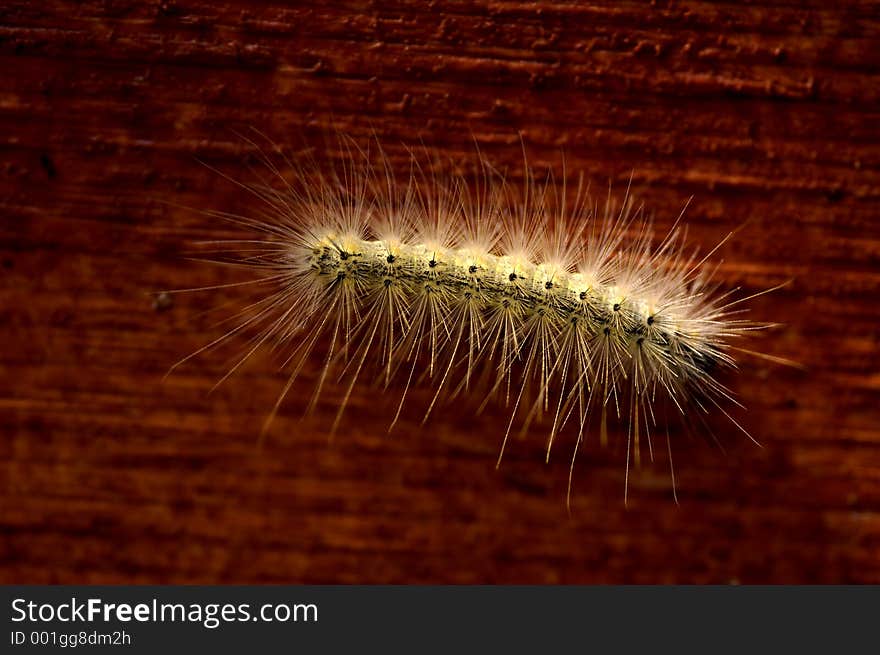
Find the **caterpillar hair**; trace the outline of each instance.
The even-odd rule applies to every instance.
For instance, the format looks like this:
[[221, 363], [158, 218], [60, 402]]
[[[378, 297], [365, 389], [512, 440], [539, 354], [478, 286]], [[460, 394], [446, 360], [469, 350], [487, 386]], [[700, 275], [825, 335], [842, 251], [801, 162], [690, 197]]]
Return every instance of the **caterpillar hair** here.
[[569, 471], [569, 494], [575, 457], [596, 415], [600, 443], [608, 443], [608, 415], [620, 420], [626, 448], [625, 500], [631, 462], [638, 465], [646, 441], [651, 457], [660, 406], [682, 415], [720, 413], [751, 438], [728, 410], [738, 402], [721, 378], [736, 365], [737, 341], [750, 331], [769, 326], [740, 317], [747, 298], [721, 288], [709, 261], [730, 234], [704, 256], [688, 246], [681, 213], [659, 243], [629, 187], [618, 202], [610, 190], [595, 201], [581, 177], [537, 173], [525, 162], [521, 182], [495, 170], [477, 150], [474, 166], [445, 166], [423, 148], [409, 151], [403, 173], [382, 150], [341, 138], [344, 163], [327, 169], [306, 153], [290, 159], [276, 147], [268, 154], [254, 142], [262, 163], [255, 182], [234, 181], [260, 202], [247, 216], [216, 210], [205, 213], [254, 233], [253, 238], [210, 242], [217, 261], [243, 266], [257, 273], [249, 283], [262, 292], [236, 316], [233, 328], [182, 361], [235, 336], [247, 335], [247, 347], [224, 379], [266, 343], [281, 350], [286, 382], [263, 425], [264, 434], [305, 366], [317, 368], [317, 383], [308, 408], [313, 408], [329, 378], [340, 380], [344, 391], [329, 431], [335, 433], [356, 385], [370, 372], [400, 395], [388, 417], [388, 431], [394, 428], [414, 385], [431, 385], [423, 421], [442, 403], [462, 397], [477, 397], [476, 410], [497, 401], [507, 408], [496, 466], [500, 464], [514, 424], [524, 433], [534, 422], [546, 422], [546, 457], [564, 427], [577, 433]]

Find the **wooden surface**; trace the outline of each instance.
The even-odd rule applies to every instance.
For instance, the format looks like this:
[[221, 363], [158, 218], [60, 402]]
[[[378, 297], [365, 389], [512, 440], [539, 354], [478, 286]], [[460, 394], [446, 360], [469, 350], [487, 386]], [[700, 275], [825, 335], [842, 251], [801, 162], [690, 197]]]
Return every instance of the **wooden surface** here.
[[[12, 2], [0, 10], [0, 582], [493, 582], [880, 582], [880, 358], [877, 353], [880, 291], [880, 16], [874, 3], [732, 3], [332, 2], [285, 6], [269, 2]], [[242, 297], [232, 290], [175, 297], [171, 305], [156, 304], [152, 291], [241, 280], [231, 271], [185, 260], [193, 241], [229, 232], [188, 207], [247, 212], [254, 201], [197, 159], [244, 179], [253, 153], [235, 134], [252, 125], [284, 145], [338, 131], [362, 139], [374, 131], [392, 154], [420, 141], [454, 158], [473, 153], [473, 141], [500, 166], [519, 166], [521, 133], [532, 163], [583, 171], [601, 190], [610, 180], [620, 189], [630, 174], [661, 228], [694, 196], [687, 213], [693, 241], [711, 246], [731, 229], [746, 225], [723, 250], [720, 279], [749, 293], [794, 278], [789, 287], [752, 303], [752, 319], [785, 323], [749, 346], [803, 363], [805, 371], [744, 357], [740, 374], [728, 380], [750, 411], [739, 415], [764, 446], [760, 449], [721, 421], [715, 428], [723, 453], [697, 428], [693, 438], [678, 432], [673, 447], [679, 506], [673, 502], [665, 456], [633, 475], [627, 507], [623, 502], [623, 451], [588, 443], [577, 464], [570, 517], [564, 503], [571, 438], [562, 439], [549, 464], [543, 464], [544, 425], [512, 445], [499, 472], [494, 467], [504, 423], [497, 409], [476, 418], [470, 408], [447, 408], [421, 429], [418, 391], [398, 430], [386, 436], [389, 407], [368, 384], [360, 387], [332, 445], [325, 438], [341, 388], [333, 384], [313, 417], [298, 421], [316, 375], [311, 370], [291, 393], [262, 451], [255, 446], [259, 428], [284, 381], [270, 353], [261, 353], [228, 383], [207, 394], [243, 344], [192, 361], [162, 382], [171, 364], [223, 333], [211, 308]]]

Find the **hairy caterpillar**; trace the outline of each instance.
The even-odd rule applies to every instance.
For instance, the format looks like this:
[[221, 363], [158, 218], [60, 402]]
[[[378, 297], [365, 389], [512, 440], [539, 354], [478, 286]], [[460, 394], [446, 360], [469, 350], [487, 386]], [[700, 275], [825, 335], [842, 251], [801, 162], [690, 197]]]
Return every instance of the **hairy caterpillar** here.
[[422, 419], [426, 421], [439, 401], [477, 394], [483, 406], [494, 398], [510, 409], [496, 465], [500, 464], [516, 419], [524, 433], [534, 421], [548, 418], [547, 457], [560, 430], [570, 424], [578, 434], [568, 479], [591, 416], [598, 413], [600, 442], [608, 442], [608, 414], [626, 421], [626, 494], [631, 460], [638, 465], [644, 439], [653, 458], [651, 435], [661, 405], [683, 415], [687, 408], [723, 414], [750, 438], [724, 406], [737, 402], [718, 374], [735, 366], [735, 340], [749, 331], [769, 326], [735, 317], [745, 300], [719, 289], [707, 261], [721, 244], [702, 257], [686, 247], [680, 216], [659, 244], [628, 188], [620, 203], [609, 192], [602, 203], [592, 200], [581, 178], [572, 186], [566, 178], [538, 177], [526, 162], [521, 183], [513, 183], [478, 155], [473, 172], [440, 173], [438, 163], [410, 152], [406, 174], [400, 175], [381, 149], [375, 154], [343, 139], [344, 165], [326, 170], [304, 155], [292, 162], [275, 149], [292, 173], [283, 173], [274, 158], [258, 150], [269, 177], [255, 183], [235, 182], [259, 199], [262, 209], [248, 216], [216, 211], [206, 213], [257, 233], [255, 238], [208, 243], [221, 249], [218, 261], [245, 266], [261, 275], [246, 283], [272, 287], [238, 314], [239, 324], [183, 361], [241, 332], [252, 335], [247, 350], [224, 379], [265, 343], [282, 349], [287, 381], [263, 426], [264, 434], [304, 366], [320, 367], [310, 409], [330, 376], [338, 376], [345, 389], [330, 430], [335, 433], [351, 394], [366, 370], [377, 370], [383, 387], [402, 386], [395, 414], [389, 417], [389, 431], [395, 426], [412, 385], [428, 383], [434, 392]]

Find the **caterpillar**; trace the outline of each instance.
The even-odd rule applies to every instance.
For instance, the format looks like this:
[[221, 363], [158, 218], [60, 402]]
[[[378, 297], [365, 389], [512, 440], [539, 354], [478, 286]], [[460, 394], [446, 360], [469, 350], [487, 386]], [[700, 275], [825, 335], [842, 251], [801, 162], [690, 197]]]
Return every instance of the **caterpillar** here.
[[524, 434], [536, 420], [548, 423], [546, 458], [561, 430], [571, 425], [577, 436], [569, 472], [569, 496], [575, 458], [596, 413], [600, 443], [608, 444], [608, 414], [623, 421], [626, 435], [625, 502], [631, 463], [639, 465], [645, 440], [653, 459], [652, 431], [658, 425], [658, 407], [671, 407], [674, 414], [719, 412], [755, 441], [727, 409], [738, 402], [721, 377], [736, 366], [735, 352], [752, 352], [734, 344], [748, 332], [770, 326], [739, 317], [742, 303], [773, 288], [740, 299], [714, 281], [715, 267], [707, 263], [732, 232], [705, 255], [687, 245], [682, 211], [667, 234], [657, 243], [643, 204], [638, 203], [628, 185], [621, 201], [609, 189], [602, 200], [594, 199], [582, 176], [537, 174], [524, 155], [521, 181], [496, 170], [478, 150], [469, 170], [452, 161], [447, 172], [435, 156], [409, 149], [403, 175], [384, 152], [340, 138], [343, 164], [327, 169], [305, 153], [292, 160], [275, 145], [271, 154], [246, 137], [259, 154], [263, 172], [254, 183], [230, 179], [257, 199], [259, 208], [245, 215], [207, 209], [204, 213], [252, 232], [253, 238], [205, 242], [218, 249], [213, 260], [245, 267], [257, 275], [247, 282], [265, 290], [236, 316], [239, 324], [174, 366], [236, 335], [251, 334], [246, 351], [223, 379], [266, 344], [282, 351], [286, 382], [262, 427], [264, 436], [304, 366], [316, 367], [318, 380], [308, 408], [313, 409], [328, 379], [335, 376], [345, 389], [329, 431], [334, 435], [355, 387], [369, 370], [385, 389], [395, 387], [401, 394], [387, 430], [394, 429], [413, 385], [429, 385], [433, 391], [423, 423], [441, 401], [476, 396], [481, 410], [491, 401], [501, 402], [508, 410], [496, 466], [500, 465], [516, 420]]

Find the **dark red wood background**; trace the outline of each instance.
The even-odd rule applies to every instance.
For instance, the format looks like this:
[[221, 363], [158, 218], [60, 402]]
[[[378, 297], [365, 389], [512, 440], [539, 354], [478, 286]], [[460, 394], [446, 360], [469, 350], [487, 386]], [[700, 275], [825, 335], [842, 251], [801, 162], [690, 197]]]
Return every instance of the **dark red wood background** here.
[[[877, 353], [880, 291], [880, 17], [876, 3], [782, 2], [336, 2], [3, 2], [0, 16], [0, 582], [40, 582], [880, 582], [880, 358]], [[315, 372], [295, 386], [262, 451], [255, 446], [260, 425], [285, 379], [265, 352], [211, 396], [207, 394], [236, 350], [196, 359], [162, 382], [168, 366], [223, 332], [207, 309], [241, 297], [232, 291], [176, 297], [166, 308], [150, 292], [241, 279], [231, 271], [185, 260], [193, 241], [227, 232], [189, 207], [247, 212], [254, 201], [197, 159], [244, 179], [252, 153], [236, 133], [253, 125], [284, 146], [337, 131], [363, 140], [373, 131], [392, 154], [422, 141], [445, 155], [471, 156], [474, 142], [501, 167], [520, 165], [520, 134], [533, 163], [582, 171], [601, 189], [610, 180], [620, 189], [630, 174], [660, 227], [669, 225], [691, 194], [688, 220], [694, 241], [710, 246], [731, 229], [746, 225], [723, 250], [722, 281], [750, 292], [793, 278], [789, 287], [752, 303], [752, 318], [786, 324], [750, 342], [755, 349], [802, 362], [806, 371], [743, 357], [741, 374], [729, 380], [750, 410], [741, 417], [764, 446], [759, 449], [723, 422], [716, 429], [724, 454], [707, 438], [678, 435], [673, 447], [680, 505], [673, 503], [664, 455], [632, 476], [628, 506], [623, 503], [623, 451], [589, 444], [578, 461], [570, 517], [564, 503], [571, 438], [561, 440], [549, 464], [543, 464], [544, 426], [512, 444], [500, 472], [493, 469], [504, 424], [499, 411], [474, 418], [470, 409], [446, 409], [421, 429], [419, 391], [394, 434], [385, 435], [389, 409], [368, 385], [360, 386], [334, 443], [325, 438], [342, 387], [332, 384], [314, 417], [297, 420]]]

